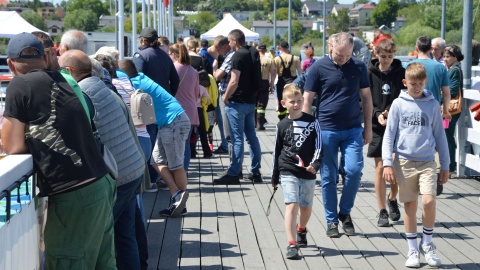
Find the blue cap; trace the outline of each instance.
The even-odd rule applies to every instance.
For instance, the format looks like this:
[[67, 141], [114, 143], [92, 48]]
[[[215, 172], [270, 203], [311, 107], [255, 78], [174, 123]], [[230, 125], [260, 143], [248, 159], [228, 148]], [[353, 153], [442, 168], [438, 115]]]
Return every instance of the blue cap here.
[[[15, 59], [21, 58], [26, 59], [40, 58], [44, 56], [44, 48], [40, 40], [32, 34], [24, 32], [25, 33], [18, 34], [11, 38], [8, 44], [7, 50], [7, 54], [8, 58]], [[38, 53], [23, 55], [22, 52], [24, 49], [31, 48], [35, 49]]]

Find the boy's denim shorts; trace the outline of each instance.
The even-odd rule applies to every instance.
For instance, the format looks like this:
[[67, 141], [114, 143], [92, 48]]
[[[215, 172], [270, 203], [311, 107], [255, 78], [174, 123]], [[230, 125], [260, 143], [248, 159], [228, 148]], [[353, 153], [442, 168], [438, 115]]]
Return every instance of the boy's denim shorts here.
[[176, 170], [184, 167], [184, 160], [185, 144], [190, 130], [191, 124], [189, 119], [186, 113], [182, 113], [169, 125], [162, 127], [158, 131], [154, 149], [152, 153], [152, 164], [168, 165], [169, 170]]
[[315, 180], [305, 179], [296, 177], [293, 175], [280, 175], [280, 179], [284, 195], [284, 201], [286, 204], [291, 203], [299, 203], [299, 206], [308, 207], [312, 207], [313, 203], [314, 192], [315, 186]]

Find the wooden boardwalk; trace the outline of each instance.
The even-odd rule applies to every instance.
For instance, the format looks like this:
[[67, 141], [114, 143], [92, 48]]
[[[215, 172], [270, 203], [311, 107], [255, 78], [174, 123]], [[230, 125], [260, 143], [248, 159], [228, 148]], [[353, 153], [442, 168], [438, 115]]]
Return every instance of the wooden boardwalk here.
[[[406, 259], [407, 245], [404, 235], [403, 216], [393, 227], [381, 228], [376, 226], [378, 212], [374, 188], [374, 168], [373, 159], [366, 158], [361, 185], [351, 214], [358, 234], [350, 237], [343, 235], [335, 240], [325, 236], [326, 223], [322, 201], [321, 187], [316, 186], [313, 213], [308, 226], [308, 247], [301, 249], [302, 260], [286, 260], [285, 255], [287, 244], [283, 218], [285, 209], [281, 186], [272, 201], [271, 214], [267, 216], [266, 211], [273, 189], [270, 184], [271, 164], [275, 127], [277, 120], [273, 107], [274, 101], [271, 96], [267, 116], [267, 131], [257, 132], [262, 149], [262, 166], [261, 171], [264, 177], [264, 183], [254, 184], [246, 180], [241, 180], [241, 186], [213, 186], [212, 181], [217, 178], [217, 173], [225, 169], [229, 164], [228, 155], [221, 155], [211, 159], [192, 159], [189, 172], [188, 190], [190, 195], [187, 205], [188, 215], [180, 218], [163, 218], [157, 213], [168, 206], [170, 192], [144, 193], [145, 210], [148, 220], [147, 234], [149, 247], [149, 269], [270, 269], [274, 270], [289, 269], [332, 269], [336, 268], [355, 269], [405, 269], [404, 264]], [[444, 194], [438, 198], [434, 240], [444, 269], [480, 269], [480, 182], [473, 179], [450, 179], [444, 190]], [[242, 173], [248, 174], [249, 161], [247, 150]], [[417, 212], [418, 220], [418, 232], [421, 232], [421, 209]], [[421, 256], [422, 268], [430, 268]], [[218, 128], [215, 134], [218, 138]]]

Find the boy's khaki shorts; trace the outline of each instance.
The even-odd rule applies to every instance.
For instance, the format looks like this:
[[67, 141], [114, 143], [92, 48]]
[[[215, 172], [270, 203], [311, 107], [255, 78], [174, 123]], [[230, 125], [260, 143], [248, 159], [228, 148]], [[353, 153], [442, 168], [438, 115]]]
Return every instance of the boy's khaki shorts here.
[[436, 164], [435, 160], [429, 161], [413, 161], [395, 158], [394, 161], [394, 171], [399, 187], [399, 201], [403, 203], [414, 201], [418, 199], [419, 192], [424, 195], [431, 195], [436, 196], [437, 181]]

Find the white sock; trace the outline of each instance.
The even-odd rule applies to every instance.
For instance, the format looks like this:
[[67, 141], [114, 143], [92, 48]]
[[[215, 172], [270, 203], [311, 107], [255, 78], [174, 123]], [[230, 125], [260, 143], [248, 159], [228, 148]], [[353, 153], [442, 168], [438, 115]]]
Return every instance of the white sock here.
[[409, 249], [418, 250], [417, 238], [417, 234], [416, 232], [414, 233], [406, 233], [407, 240], [409, 248]]
[[423, 227], [423, 234], [422, 238], [423, 244], [429, 243], [432, 242], [432, 239], [434, 228], [429, 228]]

